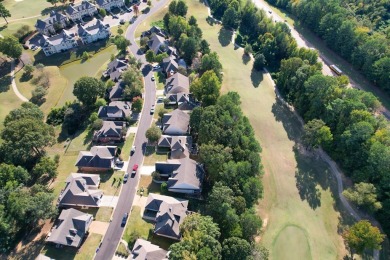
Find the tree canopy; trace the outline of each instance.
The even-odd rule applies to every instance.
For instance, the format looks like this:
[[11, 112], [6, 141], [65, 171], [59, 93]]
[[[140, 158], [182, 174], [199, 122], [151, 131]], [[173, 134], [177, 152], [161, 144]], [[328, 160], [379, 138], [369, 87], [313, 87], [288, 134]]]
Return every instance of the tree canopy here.
[[220, 81], [214, 72], [215, 71], [206, 71], [200, 78], [195, 80], [190, 86], [190, 90], [199, 101], [202, 102], [202, 106], [207, 106], [215, 104], [219, 96], [219, 92], [221, 87], [221, 85]]
[[[23, 49], [21, 44], [19, 43], [18, 39], [13, 36], [7, 36], [5, 37], [0, 39], [0, 52], [9, 57], [14, 59], [18, 59], [21, 57]], [[0, 4], [0, 8], [1, 6], [3, 4]]]
[[79, 79], [75, 82], [74, 87], [73, 93], [78, 99], [81, 102], [86, 106], [90, 106], [96, 103], [97, 98], [103, 96], [105, 89], [103, 82], [93, 77], [89, 77], [85, 76]]
[[150, 127], [146, 132], [145, 135], [149, 142], [150, 143], [156, 143], [160, 138], [162, 133], [160, 128], [156, 126], [152, 126], [154, 127]]

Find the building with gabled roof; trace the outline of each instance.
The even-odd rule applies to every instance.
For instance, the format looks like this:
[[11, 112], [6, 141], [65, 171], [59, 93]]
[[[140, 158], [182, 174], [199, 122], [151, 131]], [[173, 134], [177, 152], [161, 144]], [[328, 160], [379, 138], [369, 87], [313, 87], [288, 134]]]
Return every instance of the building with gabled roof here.
[[149, 49], [153, 51], [156, 55], [168, 51], [168, 45], [167, 40], [163, 37], [157, 34], [153, 34], [148, 42], [148, 45]]
[[124, 0], [96, 0], [97, 5], [101, 8], [106, 10], [109, 11], [114, 8], [119, 8], [125, 5]]
[[97, 7], [89, 1], [85, 0], [84, 0], [76, 4], [71, 4], [67, 7], [65, 11], [69, 18], [74, 22], [82, 20], [83, 17], [88, 16], [92, 16], [97, 13]]
[[120, 79], [123, 72], [129, 67], [128, 62], [128, 60], [116, 59], [112, 60], [107, 66], [107, 68], [103, 73], [103, 77], [107, 78], [108, 76], [112, 81], [116, 82]]
[[53, 54], [63, 52], [73, 48], [77, 47], [78, 45], [75, 33], [71, 30], [67, 30], [63, 29], [59, 34], [52, 36], [48, 37], [50, 36], [43, 35], [43, 41], [41, 45], [42, 49], [46, 56], [49, 56]]
[[57, 30], [65, 28], [68, 22], [68, 20], [67, 16], [59, 12], [50, 11], [50, 16], [44, 19], [38, 19], [35, 25], [35, 27], [39, 33], [46, 35], [55, 34]]
[[104, 143], [121, 142], [125, 139], [126, 135], [126, 123], [122, 121], [103, 121], [103, 124], [100, 130], [94, 132], [93, 141], [99, 143]]
[[82, 25], [78, 25], [78, 34], [84, 44], [88, 44], [99, 40], [106, 39], [111, 35], [109, 24], [103, 24], [102, 20], [96, 19], [94, 17], [94, 19]]
[[154, 234], [166, 237], [177, 240], [181, 240], [180, 226], [186, 217], [189, 213], [188, 208], [188, 200], [184, 200], [158, 194], [150, 193], [147, 200], [143, 217], [145, 219], [151, 220], [155, 222]]
[[58, 199], [58, 207], [70, 207], [74, 206], [79, 207], [99, 207], [100, 202], [103, 195], [102, 191], [98, 189], [100, 183], [100, 179], [99, 175], [93, 174], [77, 173], [73, 173], [66, 179], [66, 185], [64, 189], [61, 193]]
[[170, 135], [185, 135], [189, 134], [190, 130], [189, 122], [190, 118], [190, 116], [186, 113], [178, 109], [175, 109], [175, 110], [168, 114], [164, 114], [163, 118], [162, 119], [162, 130], [163, 134]]
[[126, 121], [129, 116], [130, 118], [131, 112], [131, 104], [130, 102], [120, 101], [115, 101], [108, 104], [110, 105], [107, 106], [101, 106], [98, 111], [98, 117], [101, 119], [109, 121]]
[[63, 245], [78, 248], [81, 244], [88, 232], [90, 226], [93, 220], [93, 215], [89, 214], [71, 208], [69, 209], [64, 209], [61, 213], [51, 231], [45, 241], [59, 245]]
[[164, 58], [162, 62], [162, 67], [163, 71], [167, 77], [168, 78], [174, 75], [178, 70], [179, 66], [175, 57], [176, 56], [171, 56]]
[[117, 152], [117, 146], [94, 146], [88, 151], [80, 151], [75, 165], [82, 171], [103, 171], [108, 170], [114, 168], [115, 164], [115, 159]]
[[131, 259], [136, 260], [168, 260], [168, 253], [167, 251], [160, 248], [159, 246], [155, 245], [148, 241], [143, 239], [137, 239], [133, 247], [131, 254]]
[[192, 137], [190, 136], [178, 136], [162, 135], [158, 142], [158, 148], [169, 148], [170, 150], [170, 158], [173, 159], [179, 159], [187, 157], [189, 157], [189, 151], [192, 145]]

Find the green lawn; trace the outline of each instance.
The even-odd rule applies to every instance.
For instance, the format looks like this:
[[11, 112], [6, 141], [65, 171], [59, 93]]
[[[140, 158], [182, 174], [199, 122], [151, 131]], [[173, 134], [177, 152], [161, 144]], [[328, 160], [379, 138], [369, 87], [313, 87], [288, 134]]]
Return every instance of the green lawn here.
[[163, 162], [167, 160], [168, 156], [168, 152], [162, 152], [156, 151], [155, 146], [146, 146], [145, 156], [143, 165], [147, 166], [151, 166], [155, 165], [156, 162]]
[[134, 246], [130, 243], [136, 241], [130, 241], [129, 243], [129, 240], [135, 237], [142, 238], [146, 240], [148, 239], [150, 231], [153, 227], [153, 224], [149, 223], [142, 219], [141, 214], [140, 216], [141, 208], [138, 206], [133, 206], [132, 209], [130, 216], [129, 216], [125, 231], [124, 230], [123, 239], [128, 242], [130, 247]]
[[143, 190], [142, 195], [144, 196], [148, 196], [149, 193], [155, 193], [159, 194], [161, 193], [160, 186], [162, 185], [153, 182], [152, 180], [152, 176], [150, 176], [142, 175], [139, 182], [138, 187], [137, 194], [140, 195], [141, 190]]
[[135, 135], [136, 134], [132, 133], [127, 137], [125, 142], [117, 146], [120, 147], [122, 149], [121, 154], [121, 158], [125, 161], [127, 161], [128, 160], [130, 155], [130, 151], [134, 141]]
[[104, 222], [109, 222], [110, 220], [111, 215], [113, 211], [113, 208], [111, 207], [98, 207], [100, 208], [96, 208], [82, 209], [80, 210], [86, 213], [92, 214], [94, 216], [94, 220]]
[[157, 12], [153, 15], [143, 21], [137, 28], [135, 32], [135, 37], [136, 39], [140, 37], [142, 32], [143, 32], [150, 29], [150, 27], [154, 25], [158, 26], [159, 24], [158, 20], [159, 21], [162, 20], [167, 11], [167, 9], [168, 8], [164, 7]]
[[99, 189], [103, 190], [104, 194], [107, 195], [113, 195], [118, 196], [120, 191], [121, 183], [120, 181], [123, 176], [123, 172], [119, 171], [115, 171], [112, 173], [101, 173], [100, 175], [101, 181]]
[[4, 129], [3, 128], [3, 122], [6, 116], [10, 111], [19, 107], [22, 103], [22, 102], [14, 93], [11, 86], [11, 79], [9, 73], [1, 78], [0, 79], [0, 130]]
[[[261, 237], [261, 243], [270, 250], [271, 259], [278, 259], [277, 252], [289, 251], [289, 259], [299, 259], [310, 254], [312, 259], [341, 259], [348, 253], [345, 249], [341, 235], [337, 232], [340, 221], [345, 221], [340, 215], [338, 204], [335, 200], [335, 181], [327, 166], [322, 162], [302, 154], [294, 148], [301, 135], [301, 128], [298, 121], [291, 112], [276, 99], [272, 82], [267, 75], [252, 71], [252, 61], [246, 60], [242, 50], [235, 50], [230, 41], [231, 33], [224, 31], [217, 25], [211, 26], [206, 22], [207, 10], [199, 1], [189, 0], [189, 13], [194, 14], [203, 32], [203, 36], [210, 44], [211, 49], [217, 52], [223, 65], [224, 78], [222, 92], [235, 91], [240, 94], [243, 112], [249, 119], [263, 150], [261, 155], [265, 173], [263, 180], [265, 189], [264, 198], [260, 203], [258, 211], [267, 225]], [[309, 252], [306, 246], [292, 247], [286, 243], [279, 243], [280, 240], [292, 241], [296, 239], [295, 243], [300, 245], [308, 243]], [[293, 225], [303, 231], [304, 235], [297, 235], [284, 227]]]
[[163, 90], [165, 85], [165, 81], [166, 79], [163, 73], [161, 71], [159, 72], [154, 72], [154, 74], [156, 81], [155, 80], [156, 85], [156, 89], [159, 90]]

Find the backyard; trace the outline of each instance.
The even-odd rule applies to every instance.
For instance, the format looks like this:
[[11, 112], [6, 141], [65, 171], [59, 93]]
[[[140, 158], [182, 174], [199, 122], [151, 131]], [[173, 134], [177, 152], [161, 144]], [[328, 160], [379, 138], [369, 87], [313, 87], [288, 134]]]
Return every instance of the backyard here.
[[[211, 25], [206, 22], [207, 10], [198, 0], [186, 1], [189, 5], [189, 13], [194, 14], [203, 33], [203, 37], [209, 42], [212, 50], [217, 52], [223, 65], [224, 78], [221, 92], [234, 91], [240, 93], [243, 111], [250, 121], [263, 150], [261, 155], [265, 174], [263, 178], [264, 188], [264, 198], [258, 206], [258, 211], [266, 225], [260, 239], [262, 244], [270, 250], [271, 258], [277, 259], [282, 256], [280, 252], [288, 252], [289, 259], [339, 259], [344, 257], [346, 253], [342, 238], [338, 231], [339, 224], [344, 221], [339, 210], [339, 206], [335, 197], [335, 181], [329, 169], [325, 163], [305, 154], [297, 149], [302, 132], [300, 124], [291, 111], [278, 101], [275, 95], [273, 83], [268, 75], [252, 70], [252, 62], [244, 55], [242, 50], [234, 48], [231, 42], [232, 33], [223, 29], [218, 25]], [[296, 244], [282, 242], [294, 240]]]

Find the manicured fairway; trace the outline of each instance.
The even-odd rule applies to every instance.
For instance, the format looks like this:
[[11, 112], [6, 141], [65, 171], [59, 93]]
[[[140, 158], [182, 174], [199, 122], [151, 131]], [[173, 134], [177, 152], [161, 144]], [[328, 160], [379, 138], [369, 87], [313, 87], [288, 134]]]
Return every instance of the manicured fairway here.
[[[195, 15], [203, 32], [203, 36], [210, 44], [211, 49], [217, 52], [224, 68], [223, 92], [232, 91], [238, 92], [241, 97], [241, 107], [253, 126], [257, 138], [260, 142], [263, 149], [262, 158], [265, 174], [264, 178], [265, 196], [258, 208], [259, 213], [267, 224], [264, 232], [261, 236], [261, 241], [270, 251], [271, 259], [308, 259], [309, 254], [312, 259], [340, 259], [347, 253], [344, 247], [343, 241], [338, 231], [338, 227], [340, 214], [337, 210], [337, 206], [331, 190], [335, 185], [335, 181], [328, 168], [324, 163], [307, 156], [295, 149], [296, 143], [299, 139], [301, 134], [301, 129], [298, 121], [289, 110], [276, 100], [273, 84], [268, 75], [252, 71], [252, 62], [245, 57], [242, 50], [235, 50], [230, 41], [231, 33], [221, 29], [218, 25], [210, 25], [206, 22], [207, 11], [203, 4], [196, 0], [189, 0], [189, 13]], [[288, 252], [288, 258], [282, 258], [274, 252]], [[291, 244], [283, 242], [285, 240], [294, 240], [296, 246], [291, 251]], [[301, 232], [294, 232], [285, 226], [293, 226]]]

